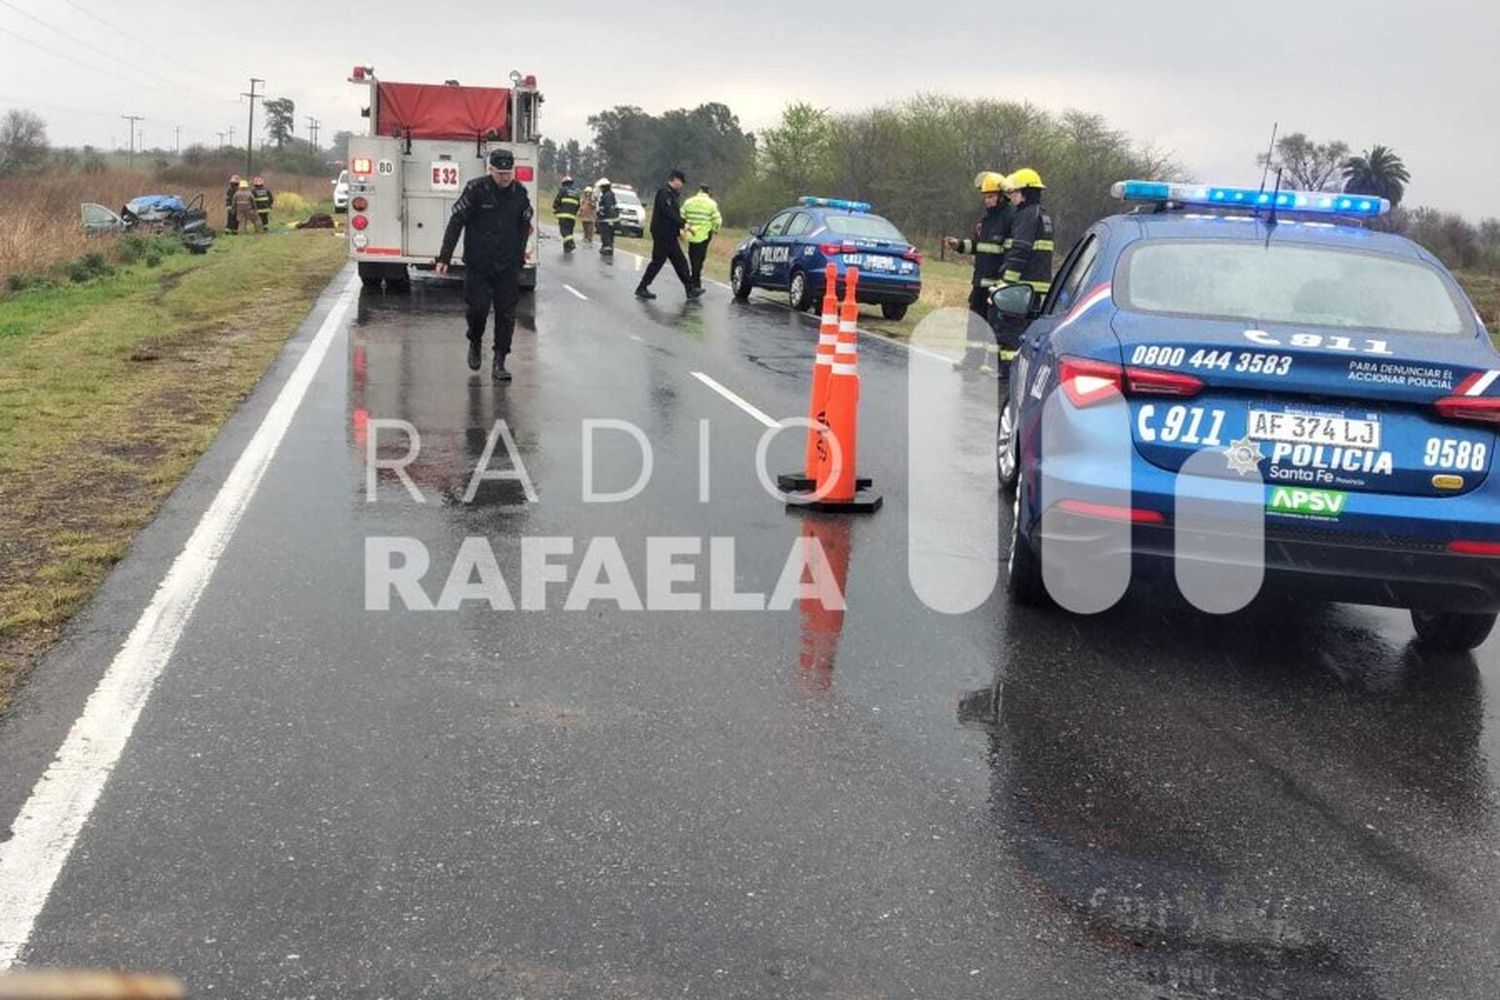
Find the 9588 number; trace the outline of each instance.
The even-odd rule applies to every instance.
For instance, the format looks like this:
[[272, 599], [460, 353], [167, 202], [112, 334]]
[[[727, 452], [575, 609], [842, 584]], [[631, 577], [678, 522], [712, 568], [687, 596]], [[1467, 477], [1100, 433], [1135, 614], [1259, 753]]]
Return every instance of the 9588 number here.
[[1486, 443], [1464, 440], [1458, 440], [1443, 438], [1429, 438], [1425, 445], [1423, 462], [1426, 467], [1461, 471], [1480, 472], [1485, 469], [1488, 457], [1488, 449]]

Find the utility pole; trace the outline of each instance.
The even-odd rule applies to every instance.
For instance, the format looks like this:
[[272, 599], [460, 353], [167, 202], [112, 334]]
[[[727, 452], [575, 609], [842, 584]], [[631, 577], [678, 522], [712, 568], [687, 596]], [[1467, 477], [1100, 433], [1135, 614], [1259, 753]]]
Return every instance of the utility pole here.
[[311, 146], [315, 152], [318, 148], [317, 136], [320, 124], [315, 117], [309, 115], [304, 117], [307, 122], [310, 135]]
[[230, 125], [227, 132], [229, 145], [232, 149], [235, 133], [235, 127]]
[[174, 153], [180, 155], [181, 148], [180, 145], [180, 138], [182, 129], [182, 125], [178, 125], [174, 127], [175, 138], [174, 139]]
[[134, 141], [135, 139], [135, 123], [139, 121], [144, 121], [143, 116], [133, 115], [120, 115], [119, 117], [129, 122], [130, 130], [130, 137], [128, 159], [128, 166], [133, 168]]
[[226, 132], [221, 131], [216, 133], [218, 140], [218, 149], [223, 149], [225, 145]]
[[262, 79], [252, 77], [250, 83], [250, 91], [242, 92], [241, 96], [249, 98], [249, 112], [247, 140], [246, 176], [253, 174], [254, 120], [255, 101], [263, 97], [263, 94], [257, 91], [257, 85], [266, 82]]

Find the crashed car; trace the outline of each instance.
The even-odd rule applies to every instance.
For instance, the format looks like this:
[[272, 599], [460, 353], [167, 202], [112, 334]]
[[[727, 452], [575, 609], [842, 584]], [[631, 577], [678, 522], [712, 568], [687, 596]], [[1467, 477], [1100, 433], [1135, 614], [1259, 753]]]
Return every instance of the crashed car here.
[[81, 206], [82, 223], [86, 237], [133, 231], [179, 233], [189, 251], [203, 253], [214, 240], [214, 232], [208, 226], [203, 194], [197, 195], [185, 202], [179, 195], [141, 195], [130, 200], [116, 213], [98, 203], [86, 203]]

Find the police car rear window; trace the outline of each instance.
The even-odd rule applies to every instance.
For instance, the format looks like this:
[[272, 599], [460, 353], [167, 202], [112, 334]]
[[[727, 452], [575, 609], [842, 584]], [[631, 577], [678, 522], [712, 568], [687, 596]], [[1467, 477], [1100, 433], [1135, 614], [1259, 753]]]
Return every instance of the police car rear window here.
[[827, 214], [825, 220], [828, 230], [834, 234], [847, 237], [885, 240], [905, 242], [905, 238], [894, 225], [882, 217], [865, 214]]
[[1463, 307], [1436, 270], [1422, 261], [1316, 245], [1251, 241], [1151, 240], [1135, 243], [1123, 257], [1115, 280], [1115, 296], [1124, 308], [1139, 312], [1240, 321], [1387, 331], [1430, 336], [1457, 336], [1472, 332]]

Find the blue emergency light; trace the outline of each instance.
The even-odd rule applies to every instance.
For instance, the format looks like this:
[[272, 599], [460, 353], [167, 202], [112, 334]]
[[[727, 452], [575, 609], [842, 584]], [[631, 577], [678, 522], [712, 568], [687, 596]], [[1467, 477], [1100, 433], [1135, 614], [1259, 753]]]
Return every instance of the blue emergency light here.
[[1117, 199], [1131, 201], [1172, 202], [1184, 205], [1223, 206], [1253, 209], [1275, 209], [1298, 213], [1371, 217], [1386, 214], [1391, 208], [1389, 200], [1371, 196], [1328, 192], [1278, 191], [1231, 187], [1130, 180], [1114, 183], [1111, 194]]
[[838, 199], [834, 199], [810, 196], [804, 196], [799, 199], [800, 204], [806, 207], [818, 207], [829, 208], [854, 212], [869, 212], [872, 207], [869, 203]]

